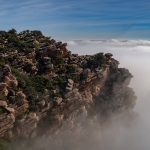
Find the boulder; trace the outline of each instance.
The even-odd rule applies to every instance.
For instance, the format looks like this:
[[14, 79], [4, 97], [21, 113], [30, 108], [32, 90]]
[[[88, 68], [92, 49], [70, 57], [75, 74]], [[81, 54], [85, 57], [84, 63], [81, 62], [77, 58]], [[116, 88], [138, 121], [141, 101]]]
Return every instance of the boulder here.
[[3, 69], [3, 73], [6, 74], [11, 73], [11, 69], [9, 65], [5, 65]]
[[63, 99], [61, 98], [63, 97], [56, 97], [55, 96], [54, 101], [56, 105], [60, 105], [61, 104]]
[[9, 88], [10, 87], [17, 87], [18, 86], [18, 82], [16, 78], [11, 74], [8, 74], [10, 75], [4, 76], [4, 78], [3, 82], [7, 84]]
[[26, 95], [21, 91], [20, 90], [17, 94], [17, 98], [24, 99], [22, 100], [26, 99]]
[[8, 91], [7, 86], [9, 86], [5, 83], [3, 82], [1, 83], [0, 84], [0, 94], [4, 95], [2, 96], [7, 96], [8, 95]]
[[6, 107], [5, 109], [10, 113], [15, 114], [15, 109], [10, 107]]
[[16, 98], [17, 105], [20, 106], [26, 103], [27, 103], [26, 96], [22, 91], [20, 91], [15, 95], [17, 95]]
[[39, 121], [39, 118], [36, 113], [32, 112], [28, 114], [30, 115], [27, 116], [27, 118], [33, 119], [31, 120]]
[[68, 79], [68, 83], [73, 84], [74, 84], [74, 81], [72, 79]]
[[6, 101], [4, 101], [0, 100], [0, 107], [6, 108], [8, 106]]

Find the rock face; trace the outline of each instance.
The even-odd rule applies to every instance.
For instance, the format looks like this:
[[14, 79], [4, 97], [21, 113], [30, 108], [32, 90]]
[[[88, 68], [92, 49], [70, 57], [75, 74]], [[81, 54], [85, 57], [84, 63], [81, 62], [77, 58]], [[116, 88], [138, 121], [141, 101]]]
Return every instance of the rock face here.
[[14, 126], [15, 120], [15, 118], [13, 114], [11, 113], [6, 113], [8, 112], [1, 114], [0, 117], [0, 137], [3, 137], [7, 135], [8, 133], [9, 135], [9, 133]]
[[[127, 69], [118, 68], [119, 62], [112, 57], [113, 55], [109, 53], [105, 54], [99, 53], [92, 56], [79, 56], [68, 51], [66, 47], [67, 43], [58, 42], [42, 35], [41, 31], [25, 31], [18, 34], [14, 33], [0, 32], [0, 38], [3, 39], [1, 44], [0, 55], [2, 56], [0, 59], [0, 137], [13, 138], [23, 137], [28, 139], [36, 137], [46, 133], [51, 133], [58, 129], [65, 121], [73, 122], [76, 117], [83, 114], [87, 117], [95, 113], [99, 113], [101, 118], [112, 113], [117, 113], [121, 111], [128, 111], [132, 110], [136, 98], [133, 91], [128, 86], [129, 83], [132, 76]], [[5, 42], [9, 36], [16, 39], [16, 44], [13, 45], [10, 37], [9, 42]], [[22, 46], [20, 48], [19, 42]]]
[[[11, 67], [9, 65], [5, 65], [1, 70], [3, 73], [1, 76], [2, 82], [0, 83], [1, 87], [0, 96], [1, 94], [0, 106], [0, 111], [1, 109], [0, 116], [0, 137], [7, 136], [7, 137], [10, 136], [10, 132], [12, 133], [13, 131], [11, 130], [13, 130], [17, 115], [18, 117], [20, 113], [21, 114], [22, 114], [27, 111], [28, 107], [28, 102], [25, 95], [22, 91], [16, 92], [11, 89], [18, 87], [18, 82], [16, 78], [12, 75], [11, 71]], [[9, 99], [11, 95], [16, 97], [15, 98], [14, 101], [9, 101]]]

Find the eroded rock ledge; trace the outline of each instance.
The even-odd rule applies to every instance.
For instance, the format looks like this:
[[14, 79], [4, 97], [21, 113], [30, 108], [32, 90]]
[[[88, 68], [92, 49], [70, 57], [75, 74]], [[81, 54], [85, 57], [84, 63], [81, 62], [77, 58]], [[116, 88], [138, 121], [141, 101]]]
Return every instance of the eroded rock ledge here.
[[33, 138], [45, 133], [49, 134], [53, 132], [66, 121], [73, 122], [74, 118], [79, 115], [82, 114], [89, 116], [95, 113], [99, 113], [102, 118], [107, 115], [122, 111], [128, 111], [132, 110], [136, 98], [132, 89], [128, 87], [128, 85], [132, 76], [127, 69], [122, 68], [118, 68], [119, 62], [113, 58], [113, 55], [109, 53], [105, 54], [99, 53], [92, 56], [87, 55], [81, 56], [74, 54], [67, 50], [67, 43], [58, 42], [48, 37], [43, 36], [40, 31], [25, 31], [18, 33], [14, 30], [10, 30], [9, 32], [1, 31], [0, 34], [0, 110], [0, 137], [9, 139], [18, 137], [29, 138]]

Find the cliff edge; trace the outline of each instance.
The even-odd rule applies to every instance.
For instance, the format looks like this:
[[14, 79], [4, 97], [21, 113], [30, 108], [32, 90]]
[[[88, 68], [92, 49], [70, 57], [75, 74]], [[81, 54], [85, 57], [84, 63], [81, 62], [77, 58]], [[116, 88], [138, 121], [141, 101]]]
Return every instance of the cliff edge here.
[[118, 68], [119, 62], [114, 59], [112, 53], [99, 53], [92, 56], [88, 55], [80, 56], [77, 54], [72, 54], [67, 48], [67, 43], [57, 42], [53, 39], [49, 37], [45, 37], [40, 31], [30, 31], [28, 30], [18, 33], [13, 29], [7, 32], [5, 31], [0, 31], [0, 137], [3, 138], [9, 139], [21, 137], [26, 138], [33, 138], [41, 135], [42, 134], [50, 134], [62, 126], [63, 123], [68, 121], [73, 123], [75, 117], [83, 114], [86, 116], [90, 116], [98, 113], [100, 118], [102, 119], [114, 113], [118, 113], [122, 111], [131, 111], [134, 106], [136, 98], [132, 89], [128, 87], [132, 76], [128, 70], [123, 68]]

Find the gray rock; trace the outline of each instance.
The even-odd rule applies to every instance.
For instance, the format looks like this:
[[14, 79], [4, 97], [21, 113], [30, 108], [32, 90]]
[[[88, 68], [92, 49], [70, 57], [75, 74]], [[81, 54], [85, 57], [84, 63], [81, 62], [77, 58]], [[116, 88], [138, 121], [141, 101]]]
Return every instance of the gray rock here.
[[66, 90], [68, 91], [72, 91], [73, 87], [68, 87], [67, 85]]
[[72, 79], [68, 79], [68, 83], [72, 85], [74, 84], [74, 81]]

